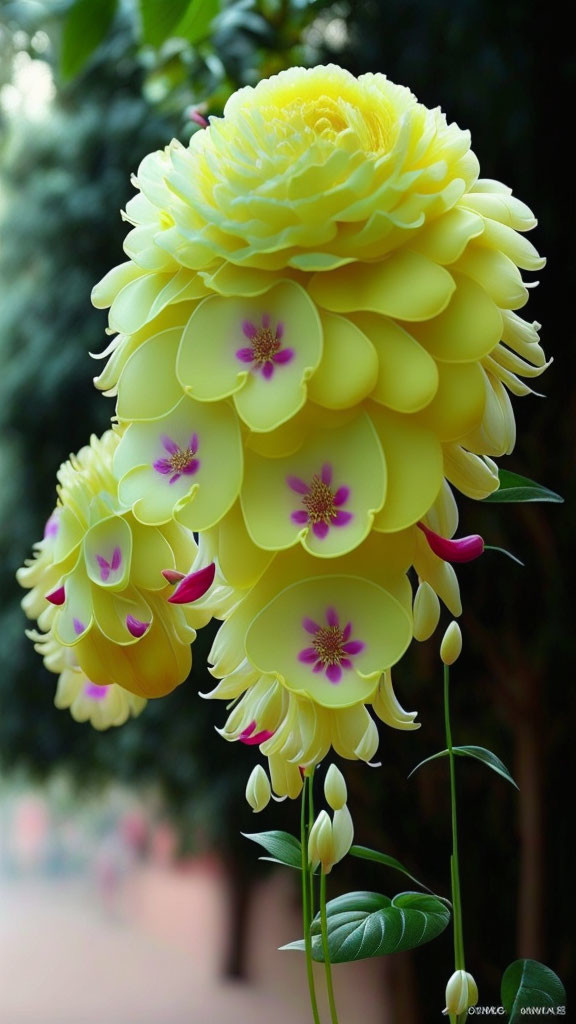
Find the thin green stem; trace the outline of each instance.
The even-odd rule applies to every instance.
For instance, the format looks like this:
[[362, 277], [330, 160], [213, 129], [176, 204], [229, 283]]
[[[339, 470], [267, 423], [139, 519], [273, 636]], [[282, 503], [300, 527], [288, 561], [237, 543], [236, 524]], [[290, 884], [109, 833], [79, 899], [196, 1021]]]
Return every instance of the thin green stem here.
[[332, 976], [332, 970], [328, 943], [327, 924], [326, 901], [326, 875], [324, 871], [321, 871], [320, 892], [320, 909], [322, 941], [324, 958], [326, 983], [331, 1019], [332, 1024], [339, 1024], [334, 995]]
[[[312, 773], [305, 781], [308, 785], [308, 836], [314, 823], [314, 798], [313, 794], [314, 776]], [[309, 898], [310, 920], [313, 921], [315, 914], [315, 883], [314, 872], [309, 867]]]
[[306, 795], [308, 791], [307, 781], [305, 778], [302, 790], [301, 807], [301, 872], [302, 894], [302, 908], [306, 961], [309, 994], [314, 1024], [320, 1024], [315, 988], [313, 969], [311, 936], [310, 927], [311, 922], [310, 909], [310, 870], [308, 862], [307, 823], [307, 806]]
[[450, 785], [452, 836], [451, 876], [453, 912], [454, 946], [455, 970], [464, 970], [465, 966], [459, 864], [455, 764], [455, 756], [453, 750], [450, 717], [449, 692], [449, 665], [444, 665], [444, 709], [446, 741], [449, 756], [450, 774]]

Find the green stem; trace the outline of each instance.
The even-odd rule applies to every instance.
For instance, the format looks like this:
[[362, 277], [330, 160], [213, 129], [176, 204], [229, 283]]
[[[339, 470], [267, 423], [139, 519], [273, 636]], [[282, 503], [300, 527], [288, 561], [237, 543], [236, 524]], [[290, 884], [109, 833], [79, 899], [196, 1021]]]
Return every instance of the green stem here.
[[[451, 730], [449, 696], [449, 666], [444, 664], [444, 707], [446, 742], [449, 756], [452, 835], [452, 853], [450, 862], [453, 911], [454, 950], [455, 970], [465, 970], [465, 964], [459, 862], [455, 764], [455, 756], [453, 750]], [[465, 1024], [467, 1013], [457, 1015], [450, 1015], [451, 1024]]]
[[307, 973], [310, 1002], [313, 1016], [314, 1024], [320, 1024], [315, 988], [313, 969], [311, 933], [310, 928], [311, 921], [310, 910], [310, 871], [308, 861], [307, 825], [306, 804], [306, 795], [308, 791], [306, 778], [302, 789], [301, 810], [301, 871], [303, 924]]
[[326, 874], [322, 869], [321, 873], [320, 890], [320, 904], [321, 926], [322, 940], [325, 969], [326, 984], [328, 996], [331, 1020], [332, 1024], [338, 1024], [338, 1019], [333, 988], [332, 973], [328, 942], [327, 925], [326, 900]]
[[[314, 776], [313, 774], [306, 778], [305, 785], [308, 784], [308, 836], [314, 823], [314, 798], [313, 794]], [[314, 872], [309, 867], [309, 900], [310, 920], [313, 921], [315, 914], [315, 885]]]

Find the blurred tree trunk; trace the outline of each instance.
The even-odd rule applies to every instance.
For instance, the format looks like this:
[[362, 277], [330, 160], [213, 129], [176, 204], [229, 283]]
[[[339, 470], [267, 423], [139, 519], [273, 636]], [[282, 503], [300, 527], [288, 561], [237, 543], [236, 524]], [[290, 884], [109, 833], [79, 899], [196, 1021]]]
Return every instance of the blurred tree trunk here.
[[228, 926], [226, 930], [225, 945], [222, 963], [222, 973], [225, 979], [248, 980], [248, 950], [250, 907], [253, 894], [253, 881], [249, 876], [243, 864], [233, 856], [224, 856], [224, 863], [226, 878], [226, 905], [228, 913]]

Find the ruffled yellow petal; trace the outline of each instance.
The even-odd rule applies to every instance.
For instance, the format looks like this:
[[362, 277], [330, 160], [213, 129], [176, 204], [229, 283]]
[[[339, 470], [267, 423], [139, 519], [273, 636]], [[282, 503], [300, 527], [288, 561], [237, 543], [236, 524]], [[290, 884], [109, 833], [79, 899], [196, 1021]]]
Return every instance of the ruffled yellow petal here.
[[284, 459], [264, 459], [254, 454], [248, 455], [241, 501], [247, 527], [255, 544], [267, 550], [280, 550], [291, 546], [300, 540], [308, 551], [316, 556], [333, 558], [358, 546], [368, 534], [376, 512], [383, 506], [386, 492], [386, 467], [378, 437], [368, 416], [362, 413], [354, 422], [330, 431], [318, 431], [294, 455]]
[[[323, 707], [347, 707], [367, 699], [374, 690], [381, 672], [399, 659], [410, 642], [411, 634], [410, 618], [400, 604], [386, 591], [370, 581], [352, 577], [329, 576], [304, 580], [284, 590], [257, 615], [246, 634], [246, 652], [251, 662], [262, 671], [277, 673], [287, 688], [298, 694], [307, 695]], [[349, 635], [342, 642], [342, 669], [331, 673], [331, 664], [321, 662], [321, 670], [316, 670], [308, 650], [323, 652], [329, 648], [329, 641], [311, 632], [307, 622], [316, 623], [320, 629], [329, 629], [334, 617], [331, 612], [335, 613], [341, 632], [351, 623]]]

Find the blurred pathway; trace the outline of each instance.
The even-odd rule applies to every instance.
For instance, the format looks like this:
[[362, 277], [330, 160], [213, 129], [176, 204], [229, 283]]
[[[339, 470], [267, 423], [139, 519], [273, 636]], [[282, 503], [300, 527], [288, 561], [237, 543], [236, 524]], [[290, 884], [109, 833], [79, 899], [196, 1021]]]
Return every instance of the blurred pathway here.
[[[309, 1024], [303, 956], [297, 953], [279, 953], [277, 947], [301, 934], [288, 873], [276, 875], [261, 885], [253, 909], [250, 948], [250, 983], [224, 983], [218, 976], [223, 930], [226, 926], [220, 873], [211, 861], [200, 861], [183, 872], [159, 868], [138, 868], [106, 908], [87, 881], [20, 879], [0, 879], [0, 1021], [4, 1024]], [[389, 1024], [381, 989], [381, 963], [369, 962], [337, 968], [337, 990], [342, 1024]]]

